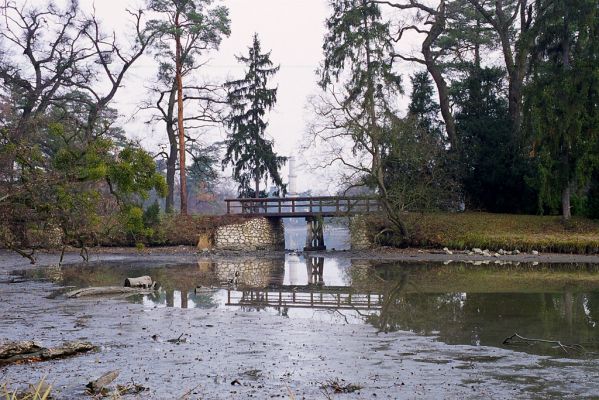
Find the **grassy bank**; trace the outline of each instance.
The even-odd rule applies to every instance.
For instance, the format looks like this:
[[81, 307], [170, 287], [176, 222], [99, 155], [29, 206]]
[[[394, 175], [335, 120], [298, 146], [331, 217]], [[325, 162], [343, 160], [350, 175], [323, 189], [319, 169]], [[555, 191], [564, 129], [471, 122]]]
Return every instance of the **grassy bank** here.
[[[496, 214], [473, 212], [465, 213], [413, 213], [406, 215], [406, 222], [411, 236], [402, 244], [415, 247], [430, 247], [441, 248], [445, 247], [462, 250], [476, 248], [495, 250], [503, 249], [508, 250], [533, 251], [567, 253], [594, 254], [599, 253], [599, 221], [580, 218], [574, 218], [565, 225], [559, 216], [543, 216]], [[374, 236], [376, 230], [384, 227], [386, 223], [380, 220], [372, 224]], [[398, 238], [389, 237], [381, 240], [385, 244], [399, 244]]]

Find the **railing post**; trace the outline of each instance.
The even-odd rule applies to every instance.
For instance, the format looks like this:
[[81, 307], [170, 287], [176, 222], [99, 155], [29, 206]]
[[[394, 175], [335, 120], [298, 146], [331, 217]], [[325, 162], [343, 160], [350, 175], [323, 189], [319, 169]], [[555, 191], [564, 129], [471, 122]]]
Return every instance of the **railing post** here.
[[227, 204], [227, 214], [230, 214], [230, 201], [227, 200], [226, 202]]

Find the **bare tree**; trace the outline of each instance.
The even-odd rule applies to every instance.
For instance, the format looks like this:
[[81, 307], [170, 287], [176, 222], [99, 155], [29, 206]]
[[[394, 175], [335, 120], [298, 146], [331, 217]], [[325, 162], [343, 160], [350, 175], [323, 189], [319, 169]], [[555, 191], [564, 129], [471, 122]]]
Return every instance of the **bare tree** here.
[[[116, 33], [104, 34], [95, 16], [84, 17], [76, 1], [72, 1], [65, 10], [58, 9], [51, 3], [42, 9], [21, 7], [10, 1], [0, 7], [5, 24], [0, 31], [0, 77], [7, 89], [20, 95], [18, 120], [14, 134], [20, 136], [32, 131], [31, 121], [42, 115], [50, 106], [68, 98], [74, 90], [89, 94], [80, 98], [90, 110], [86, 128], [90, 136], [99, 117], [122, 85], [125, 74], [146, 49], [153, 39], [154, 34], [145, 29], [141, 10], [134, 12], [128, 11], [132, 18], [135, 38], [133, 46], [126, 50], [117, 42]], [[19, 48], [19, 52], [9, 50]]]
[[493, 2], [481, 0], [468, 0], [471, 5], [475, 7], [485, 20], [496, 32], [500, 42], [505, 65], [508, 75], [508, 101], [510, 118], [516, 132], [520, 131], [522, 120], [522, 93], [524, 82], [528, 69], [532, 47], [534, 46], [536, 34], [535, 19], [539, 12], [540, 2], [531, 0], [498, 0]]
[[421, 47], [422, 58], [412, 55], [394, 54], [395, 58], [424, 65], [433, 78], [437, 88], [440, 108], [448, 138], [452, 149], [457, 149], [458, 143], [455, 122], [452, 112], [448, 85], [444, 76], [440, 58], [443, 54], [434, 50], [438, 40], [445, 31], [447, 22], [447, 9], [445, 0], [441, 0], [436, 8], [429, 6], [423, 2], [412, 0], [398, 1], [381, 1], [375, 0], [374, 3], [391, 7], [395, 9], [411, 11], [415, 11], [416, 22], [408, 24], [401, 23], [397, 35], [392, 39], [396, 42], [400, 41], [406, 32], [411, 31], [424, 35]]

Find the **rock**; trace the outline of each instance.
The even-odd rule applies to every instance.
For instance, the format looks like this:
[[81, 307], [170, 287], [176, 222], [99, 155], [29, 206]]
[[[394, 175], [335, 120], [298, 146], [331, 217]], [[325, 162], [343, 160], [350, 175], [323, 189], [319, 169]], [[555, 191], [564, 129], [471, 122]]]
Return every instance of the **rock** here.
[[482, 253], [483, 256], [487, 257], [491, 257], [491, 252], [490, 254], [489, 250], [485, 249]]
[[451, 255], [454, 253], [451, 251], [446, 247], [444, 248], [443, 249], [443, 250], [446, 254]]
[[539, 252], [535, 250], [533, 250], [532, 253], [532, 255], [539, 255]]
[[479, 248], [474, 248], [473, 247], [472, 252], [475, 254], [479, 255], [483, 255], [484, 252]]
[[496, 254], [495, 252], [493, 256], [497, 258], [498, 258], [502, 255], [498, 252]]
[[516, 249], [512, 251], [512, 255], [519, 255], [520, 253], [521, 252], [517, 249]]

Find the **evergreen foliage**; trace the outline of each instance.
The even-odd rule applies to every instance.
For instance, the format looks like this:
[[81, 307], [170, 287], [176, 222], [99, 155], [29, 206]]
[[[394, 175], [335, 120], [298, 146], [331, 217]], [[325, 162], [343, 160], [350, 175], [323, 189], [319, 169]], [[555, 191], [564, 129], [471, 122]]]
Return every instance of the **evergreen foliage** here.
[[245, 77], [225, 83], [228, 90], [228, 103], [231, 109], [227, 122], [230, 134], [226, 142], [226, 152], [223, 162], [223, 168], [229, 164], [233, 165], [233, 177], [239, 185], [238, 189], [240, 197], [247, 197], [253, 194], [258, 198], [260, 191], [260, 182], [270, 180], [279, 188], [283, 190], [284, 186], [280, 173], [280, 168], [286, 163], [286, 157], [278, 156], [273, 150], [274, 141], [266, 139], [265, 134], [268, 124], [265, 118], [267, 112], [271, 110], [276, 103], [277, 88], [269, 87], [269, 79], [279, 70], [279, 66], [274, 66], [270, 59], [270, 52], [263, 54], [258, 36], [256, 33], [247, 56], [240, 56], [236, 59], [247, 66]]
[[519, 151], [512, 132], [507, 101], [503, 94], [505, 72], [498, 68], [477, 68], [471, 64], [466, 80], [459, 82], [455, 82], [452, 88], [454, 102], [457, 109], [456, 116], [456, 126], [461, 142], [459, 158], [463, 187], [468, 209], [483, 210], [494, 212], [534, 212], [530, 205], [534, 203], [534, 194], [525, 182], [526, 172], [530, 169], [529, 162]]
[[433, 137], [440, 141], [443, 141], [443, 132], [439, 118], [440, 108], [438, 104], [434, 99], [434, 91], [433, 84], [429, 76], [428, 72], [424, 71], [414, 73], [410, 78], [412, 86], [410, 98], [410, 103], [408, 106], [408, 114], [416, 118], [420, 127]]
[[537, 160], [538, 170], [534, 183], [539, 191], [538, 205], [541, 211], [556, 212], [560, 206], [563, 217], [567, 220], [571, 214], [570, 198], [587, 187], [593, 170], [599, 166], [598, 144], [599, 138], [599, 10], [595, 0], [557, 0], [546, 2], [545, 12], [539, 22], [539, 40], [537, 45], [532, 78], [527, 90], [527, 124], [533, 140], [533, 151]]

